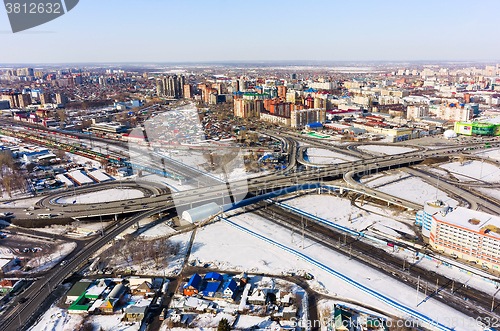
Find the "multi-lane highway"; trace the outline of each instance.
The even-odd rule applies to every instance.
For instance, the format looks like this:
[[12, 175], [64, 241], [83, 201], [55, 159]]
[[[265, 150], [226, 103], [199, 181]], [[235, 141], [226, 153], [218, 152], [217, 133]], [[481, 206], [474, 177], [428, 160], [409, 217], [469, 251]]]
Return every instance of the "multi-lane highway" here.
[[[106, 231], [105, 235], [97, 238], [71, 253], [66, 264], [56, 266], [48, 276], [35, 282], [23, 295], [29, 300], [9, 310], [3, 317], [0, 326], [1, 330], [15, 330], [19, 325], [18, 320], [27, 321], [41, 304], [52, 288], [59, 284], [99, 249], [131, 225], [145, 217], [174, 208], [188, 208], [213, 201], [223, 204], [229, 202], [228, 184], [215, 181], [206, 182], [204, 187], [173, 193], [161, 186], [140, 181], [133, 183], [104, 183], [42, 197], [36, 204], [42, 211], [48, 209], [59, 217], [83, 218], [104, 215], [133, 214], [134, 215], [118, 223], [116, 227]], [[370, 196], [388, 203], [411, 209], [420, 209], [420, 205], [366, 187], [358, 182], [357, 178], [370, 173], [415, 165], [429, 158], [458, 155], [465, 152], [470, 148], [483, 148], [485, 143], [473, 143], [445, 147], [431, 151], [422, 149], [394, 156], [370, 156], [357, 151], [344, 149], [303, 136], [269, 131], [267, 134], [281, 141], [289, 157], [288, 165], [282, 171], [249, 179], [245, 178], [231, 183], [231, 194], [243, 197], [249, 192], [256, 195], [276, 189], [289, 187], [299, 183], [318, 182], [344, 178], [346, 184], [336, 186]], [[127, 201], [111, 201], [107, 203], [95, 204], [65, 204], [57, 203], [57, 198], [87, 193], [102, 189], [115, 188], [119, 186], [142, 189], [146, 197], [131, 199]], [[360, 160], [331, 165], [320, 165], [309, 164], [306, 169], [300, 169], [297, 160], [303, 160], [301, 151], [298, 147], [297, 141], [305, 142], [315, 146], [358, 158]], [[199, 178], [200, 174], [191, 168], [167, 161], [163, 161], [163, 166], [173, 167], [186, 176]], [[26, 215], [24, 211], [12, 208], [4, 211], [13, 212], [14, 218], [27, 218], [37, 215]], [[480, 199], [470, 193], [455, 191], [469, 201]], [[499, 207], [493, 204], [488, 205], [481, 201], [482, 205], [496, 212], [500, 211]], [[451, 191], [458, 190], [452, 184], [440, 186]], [[415, 172], [420, 170], [408, 169]]]

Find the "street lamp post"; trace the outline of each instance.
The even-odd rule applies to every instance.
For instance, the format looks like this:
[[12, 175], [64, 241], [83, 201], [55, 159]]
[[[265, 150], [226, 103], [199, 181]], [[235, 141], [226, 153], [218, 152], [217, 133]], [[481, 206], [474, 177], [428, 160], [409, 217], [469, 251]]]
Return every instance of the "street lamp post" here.
[[102, 218], [101, 208], [101, 204], [99, 204], [100, 221], [101, 223], [101, 236], [104, 236], [104, 232]]

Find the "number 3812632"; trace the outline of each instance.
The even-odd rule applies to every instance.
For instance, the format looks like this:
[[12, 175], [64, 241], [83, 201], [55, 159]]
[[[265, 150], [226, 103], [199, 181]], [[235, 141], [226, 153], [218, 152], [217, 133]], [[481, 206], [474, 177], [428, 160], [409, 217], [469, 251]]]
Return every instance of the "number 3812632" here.
[[28, 3], [30, 4], [24, 3], [23, 4], [17, 3], [7, 3], [5, 4], [8, 15], [12, 13], [17, 14], [21, 13], [28, 14], [40, 14], [45, 13], [50, 14], [52, 13], [57, 14], [61, 14], [61, 3], [52, 3], [48, 2], [46, 3]]

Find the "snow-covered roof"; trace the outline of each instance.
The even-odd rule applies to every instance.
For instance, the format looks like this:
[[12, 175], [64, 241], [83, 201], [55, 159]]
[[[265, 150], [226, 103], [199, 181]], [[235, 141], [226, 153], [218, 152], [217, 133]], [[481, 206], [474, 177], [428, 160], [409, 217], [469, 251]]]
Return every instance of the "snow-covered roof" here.
[[87, 176], [80, 170], [77, 170], [75, 171], [68, 172], [68, 175], [75, 180], [81, 184], [90, 184], [95, 182]]
[[94, 178], [100, 182], [107, 181], [111, 179], [108, 175], [104, 173], [100, 170], [96, 170], [88, 173], [89, 175], [90, 176]]
[[500, 217], [482, 212], [461, 207], [457, 207], [456, 209], [448, 213], [444, 216], [440, 213], [433, 215], [436, 220], [457, 226], [477, 232], [484, 232], [495, 237], [500, 238]]

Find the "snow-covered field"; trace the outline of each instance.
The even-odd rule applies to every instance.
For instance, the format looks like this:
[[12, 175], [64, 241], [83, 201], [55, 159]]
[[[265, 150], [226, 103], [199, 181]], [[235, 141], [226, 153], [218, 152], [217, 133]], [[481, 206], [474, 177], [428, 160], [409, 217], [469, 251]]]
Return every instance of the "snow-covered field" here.
[[312, 163], [327, 164], [332, 163], [330, 164], [344, 163], [342, 162], [354, 161], [358, 160], [358, 158], [324, 149], [314, 148], [307, 148], [304, 157], [307, 160]]
[[445, 169], [453, 173], [459, 180], [466, 181], [473, 181], [478, 179], [483, 181], [492, 182], [500, 182], [500, 169], [498, 166], [485, 162], [478, 161], [474, 160], [475, 161], [468, 161], [461, 165], [460, 162], [456, 162], [444, 164], [439, 166], [440, 168]]
[[358, 150], [372, 154], [377, 155], [393, 155], [405, 153], [415, 151], [416, 149], [409, 147], [394, 146], [380, 145], [365, 145], [361, 146], [358, 146]]
[[69, 314], [66, 310], [53, 306], [52, 306], [33, 327], [28, 330], [33, 331], [62, 331], [79, 330], [83, 321], [83, 316], [79, 314]]
[[398, 230], [410, 234], [415, 234], [407, 225], [392, 219], [364, 211], [352, 205], [350, 200], [344, 199], [329, 195], [324, 194], [322, 195], [308, 195], [285, 201], [283, 203], [300, 209], [311, 214], [336, 223], [342, 226], [350, 228], [354, 230], [359, 231], [369, 228], [373, 226], [380, 231], [395, 236], [400, 236], [393, 230]]
[[476, 190], [488, 196], [498, 200], [500, 201], [500, 189], [496, 188], [474, 188], [474, 190]]
[[437, 193], [437, 198], [440, 199], [448, 204], [452, 207], [458, 206], [459, 202], [448, 196], [445, 192], [438, 190], [433, 186], [426, 183], [421, 179], [416, 177], [412, 177], [404, 180], [379, 187], [377, 190], [392, 195], [417, 203], [422, 204], [426, 201], [436, 198], [436, 191]]
[[[207, 227], [197, 235], [192, 253], [198, 260], [206, 262], [216, 262], [212, 266], [228, 269], [233, 266], [240, 270], [252, 270], [262, 272], [279, 273], [285, 271], [295, 271], [303, 270], [313, 274], [317, 282], [325, 287], [331, 295], [353, 299], [378, 308], [390, 314], [405, 317], [402, 313], [382, 302], [362, 292], [356, 288], [278, 248], [222, 223], [217, 223]], [[304, 244], [305, 250], [301, 246], [303, 241], [296, 238], [292, 242], [292, 233], [257, 216], [248, 213], [229, 218], [234, 222], [251, 230], [309, 256], [319, 262], [327, 265], [357, 282], [434, 319], [439, 319], [442, 323], [444, 316], [460, 320], [467, 321], [465, 316], [445, 305], [429, 299], [415, 307], [415, 291], [411, 288], [345, 256], [324, 248], [316, 243], [306, 239]], [[468, 328], [466, 324], [457, 326], [455, 330], [475, 330], [479, 328]], [[424, 299], [422, 292], [420, 301]]]
[[[131, 199], [140, 198], [144, 197], [144, 193], [142, 191], [135, 189], [121, 189], [117, 188], [115, 189], [111, 189], [98, 191], [90, 193], [80, 195], [76, 195], [76, 203], [79, 204], [100, 203], [113, 201], [117, 201]], [[75, 200], [74, 196], [60, 198], [55, 202], [62, 204], [71, 204]]]
[[146, 239], [152, 239], [156, 237], [161, 237], [175, 232], [176, 231], [165, 223], [167, 222], [163, 222], [145, 231], [140, 234], [140, 237]]
[[17, 200], [11, 200], [0, 203], [0, 207], [5, 208], [24, 208], [32, 206], [38, 201], [42, 198], [40, 197], [34, 197], [36, 198], [32, 198]]
[[401, 180], [409, 176], [408, 174], [403, 172], [397, 171], [396, 173], [392, 172], [387, 172], [370, 177], [364, 178], [366, 177], [362, 177], [362, 180], [359, 181], [369, 187], [375, 188], [383, 185], [392, 181]]
[[[80, 330], [84, 321], [82, 314], [69, 314], [66, 310], [53, 306], [52, 306], [33, 327], [28, 330], [31, 331], [71, 331]], [[86, 321], [93, 326], [93, 330], [116, 331], [136, 331], [140, 330], [140, 323], [125, 322], [121, 322], [122, 314], [116, 314], [114, 315], [96, 315], [87, 317]]]
[[492, 159], [499, 160], [500, 160], [500, 148], [497, 148], [493, 149], [487, 149], [487, 150], [483, 152], [477, 153], [475, 155], [483, 157], [488, 157]]

